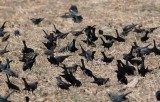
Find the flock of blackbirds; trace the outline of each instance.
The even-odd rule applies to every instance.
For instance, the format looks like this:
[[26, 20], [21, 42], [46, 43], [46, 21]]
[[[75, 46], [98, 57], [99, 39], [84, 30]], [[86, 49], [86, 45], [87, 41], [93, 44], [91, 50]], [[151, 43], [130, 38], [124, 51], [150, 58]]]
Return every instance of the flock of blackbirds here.
[[[77, 48], [76, 39], [78, 36], [85, 35], [87, 39], [81, 40], [89, 47], [94, 47], [101, 46], [109, 50], [113, 46], [114, 42], [122, 43], [126, 41], [125, 36], [128, 36], [130, 32], [141, 33], [145, 35], [140, 38], [141, 42], [145, 42], [149, 39], [148, 35], [154, 32], [154, 30], [158, 29], [160, 26], [151, 28], [143, 28], [138, 24], [133, 24], [123, 27], [121, 34], [116, 28], [116, 37], [110, 35], [104, 34], [103, 30], [99, 30], [98, 32], [101, 36], [97, 38], [96, 31], [96, 25], [88, 26], [81, 30], [77, 31], [72, 31], [65, 33], [62, 32], [54, 26], [55, 30], [48, 34], [44, 29], [43, 31], [45, 35], [44, 38], [48, 41], [42, 42], [46, 48], [45, 53], [44, 53], [47, 57], [48, 62], [53, 65], [60, 67], [63, 71], [60, 75], [56, 77], [57, 83], [56, 81], [57, 85], [60, 89], [69, 90], [70, 86], [79, 87], [83, 84], [74, 76], [79, 66], [83, 74], [93, 79], [92, 83], [97, 84], [98, 86], [106, 84], [110, 79], [106, 78], [97, 77], [90, 68], [86, 68], [84, 61], [92, 61], [95, 59], [95, 55], [96, 51], [87, 50], [83, 48], [83, 47], [79, 42], [80, 49]], [[144, 61], [145, 63], [145, 56], [150, 55], [148, 54], [153, 53], [156, 55], [160, 55], [160, 50], [157, 46], [155, 40], [153, 40], [153, 47], [149, 47], [151, 44], [144, 46], [139, 46], [135, 41], [131, 46], [131, 50], [128, 52], [123, 54], [123, 60], [117, 60], [117, 67], [115, 71], [117, 75], [117, 80], [121, 83], [127, 85], [128, 83], [127, 76], [131, 76], [135, 75], [136, 70], [143, 77], [145, 77], [147, 73], [151, 72], [152, 70], [145, 66]], [[9, 93], [5, 96], [0, 96], [0, 102], [8, 102], [8, 97], [14, 92], [21, 92], [20, 88], [10, 80], [10, 76], [11, 77], [19, 78], [18, 74], [13, 70], [11, 68], [10, 63], [13, 61], [7, 58], [5, 63], [0, 62], [0, 71], [7, 75], [6, 76], [7, 80], [6, 83], [9, 89], [14, 91]], [[21, 51], [23, 56], [19, 61], [23, 62], [22, 71], [31, 70], [33, 66], [36, 61], [36, 59], [39, 54], [34, 51], [34, 49], [28, 47], [24, 39], [22, 42], [24, 46]], [[80, 15], [78, 15], [78, 10], [76, 6], [72, 5], [67, 13], [66, 13], [60, 17], [66, 19], [71, 18], [75, 23], [79, 23], [83, 21], [83, 17]], [[70, 57], [72, 53], [77, 53], [75, 52], [81, 49], [81, 53], [77, 54], [81, 57], [80, 61], [82, 65], [74, 64], [70, 66], [67, 66], [62, 62], [66, 59]], [[130, 92], [123, 94], [117, 94], [109, 93], [108, 96], [112, 102], [121, 102], [127, 100], [126, 96], [132, 92]], [[38, 85], [38, 81], [28, 83], [25, 78], [22, 78], [25, 87], [23, 90], [31, 91], [33, 93], [37, 89]], [[57, 46], [58, 39], [65, 39], [69, 33], [76, 37], [69, 43], [65, 46], [62, 46], [56, 50]], [[0, 29], [0, 37], [2, 37], [2, 42], [7, 41], [11, 35], [6, 35], [7, 32], [4, 31], [5, 27], [7, 21], [5, 21]], [[114, 59], [114, 57], [110, 57], [106, 56], [105, 52], [101, 52], [102, 57], [101, 61], [107, 63], [105, 64], [111, 63]], [[32, 18], [31, 20], [33, 24], [38, 25], [45, 19], [43, 18]], [[9, 43], [7, 43], [5, 47], [0, 51], [1, 56], [8, 52], [7, 47]], [[55, 56], [56, 51], [59, 53], [70, 52], [70, 55], [60, 56]], [[15, 36], [21, 36], [19, 29], [14, 31]], [[156, 96], [157, 100], [160, 100], [160, 91], [156, 91]], [[98, 45], [94, 42], [100, 39], [102, 44]], [[26, 102], [29, 102], [29, 96], [25, 96]]]

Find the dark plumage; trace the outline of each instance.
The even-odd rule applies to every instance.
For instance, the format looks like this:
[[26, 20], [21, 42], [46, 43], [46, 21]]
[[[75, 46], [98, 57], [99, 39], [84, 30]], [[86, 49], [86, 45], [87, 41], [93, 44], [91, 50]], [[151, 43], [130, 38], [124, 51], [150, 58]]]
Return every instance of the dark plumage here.
[[7, 35], [2, 38], [2, 42], [4, 42], [8, 40], [10, 36], [10, 34]]
[[90, 77], [93, 77], [93, 75], [92, 71], [86, 68], [84, 62], [84, 61], [85, 60], [81, 59], [81, 63], [82, 65], [80, 67], [83, 73], [84, 74]]
[[157, 91], [155, 95], [156, 95], [157, 102], [158, 101], [160, 101], [160, 91]]
[[44, 18], [33, 18], [29, 20], [33, 21], [31, 22], [34, 23], [36, 25], [38, 25], [42, 20], [43, 22]]
[[144, 36], [141, 37], [141, 41], [144, 42], [148, 40], [149, 39], [148, 35], [149, 33], [150, 32], [146, 31]]
[[99, 38], [102, 40], [102, 44], [101, 44], [104, 48], [108, 48], [109, 51], [110, 46], [111, 48], [114, 42], [113, 40], [108, 42], [105, 42], [102, 37]]
[[62, 89], [69, 90], [69, 87], [72, 85], [67, 83], [66, 83], [63, 81], [62, 81], [61, 77], [56, 77], [57, 82], [57, 86]]
[[32, 94], [34, 90], [37, 89], [38, 83], [38, 81], [32, 83], [28, 83], [25, 78], [22, 78], [23, 82], [24, 82], [25, 88], [22, 90], [32, 91]]
[[109, 80], [109, 78], [98, 78], [94, 76], [93, 75], [94, 81], [90, 83], [94, 83], [98, 85], [98, 86], [106, 84]]
[[6, 73], [7, 79], [6, 83], [9, 89], [14, 89], [12, 90], [20, 91], [19, 87], [11, 82], [7, 74]]
[[107, 57], [104, 52], [101, 52], [101, 53], [103, 57], [101, 60], [106, 63], [111, 63], [113, 61], [114, 57]]
[[23, 42], [24, 48], [22, 49], [22, 53], [28, 53], [33, 52], [35, 51], [31, 48], [28, 48], [26, 44], [26, 41], [25, 40], [21, 41]]

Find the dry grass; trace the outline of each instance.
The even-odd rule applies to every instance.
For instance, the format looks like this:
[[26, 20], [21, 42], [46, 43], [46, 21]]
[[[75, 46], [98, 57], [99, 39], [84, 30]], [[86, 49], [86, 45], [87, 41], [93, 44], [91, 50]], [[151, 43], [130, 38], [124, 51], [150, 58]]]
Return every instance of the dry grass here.
[[[107, 95], [108, 92], [124, 92], [133, 91], [129, 96], [129, 100], [132, 102], [156, 102], [155, 93], [159, 88], [160, 81], [159, 68], [160, 63], [159, 56], [155, 56], [152, 54], [147, 57], [145, 63], [154, 71], [143, 78], [137, 74], [137, 75], [132, 77], [128, 77], [130, 83], [133, 79], [138, 79], [138, 84], [134, 87], [127, 87], [117, 82], [116, 75], [114, 71], [116, 68], [116, 61], [114, 61], [110, 64], [98, 63], [98, 61], [101, 57], [100, 51], [105, 50], [101, 47], [99, 47], [92, 49], [97, 51], [96, 54], [96, 60], [92, 62], [88, 62], [86, 66], [92, 70], [95, 75], [103, 77], [108, 77], [112, 80], [105, 86], [99, 86], [90, 83], [93, 79], [88, 78], [83, 75], [79, 70], [75, 76], [82, 82], [82, 86], [79, 88], [71, 87], [70, 91], [59, 90], [56, 85], [55, 77], [60, 73], [61, 69], [52, 67], [48, 61], [43, 53], [44, 45], [40, 42], [44, 41], [42, 29], [40, 26], [34, 26], [29, 19], [35, 17], [44, 17], [45, 19], [42, 23], [43, 28], [49, 32], [53, 30], [53, 24], [57, 25], [57, 28], [65, 32], [72, 30], [75, 30], [86, 27], [88, 25], [96, 25], [97, 29], [101, 29], [105, 32], [110, 34], [115, 35], [114, 27], [120, 29], [125, 25], [133, 23], [142, 23], [145, 27], [149, 27], [156, 26], [160, 25], [160, 0], [58, 0], [8, 0], [1, 0], [0, 7], [0, 25], [5, 21], [10, 21], [6, 26], [6, 30], [11, 36], [9, 39], [9, 48], [10, 52], [0, 59], [4, 62], [6, 57], [15, 61], [11, 65], [13, 70], [19, 73], [19, 79], [11, 78], [11, 80], [23, 89], [21, 77], [25, 77], [31, 82], [38, 80], [40, 84], [34, 95], [30, 93], [28, 94], [31, 99], [31, 102], [109, 102], [109, 99]], [[141, 45], [145, 45], [152, 42], [155, 38], [158, 44], [160, 37], [158, 34], [160, 30], [156, 30], [149, 40], [146, 44], [141, 43], [138, 38], [139, 36], [131, 33], [127, 38], [127, 40], [124, 47], [124, 43], [115, 43], [113, 47], [108, 52], [106, 49], [106, 54], [109, 54], [115, 57], [115, 59], [121, 59], [124, 52], [128, 52], [130, 48], [133, 41], [137, 41]], [[23, 46], [21, 41], [24, 39], [27, 41], [28, 46], [34, 48], [40, 55], [38, 56], [36, 64], [33, 67], [32, 71], [22, 72], [22, 64], [18, 60], [21, 50]], [[85, 18], [81, 24], [77, 24], [73, 23], [70, 19], [66, 20], [59, 17], [67, 11], [72, 4], [78, 5], [79, 13]], [[0, 94], [3, 95], [7, 93], [8, 89], [5, 83], [6, 78], [4, 74], [0, 73]], [[9, 98], [14, 102], [24, 102], [24, 98], [27, 93], [23, 91], [20, 93], [15, 93]], [[81, 58], [76, 54], [80, 52], [79, 51], [69, 58], [64, 64], [70, 65], [74, 63], [80, 64], [79, 59]], [[13, 33], [14, 29], [19, 29], [23, 35], [19, 38], [16, 38]], [[70, 42], [73, 38], [70, 34], [60, 45]], [[1, 43], [0, 49], [4, 47], [6, 43]], [[82, 37], [78, 37], [78, 42], [84, 38]], [[97, 44], [101, 43], [98, 39]], [[84, 48], [89, 49], [85, 45]], [[60, 55], [58, 52], [56, 55]]]

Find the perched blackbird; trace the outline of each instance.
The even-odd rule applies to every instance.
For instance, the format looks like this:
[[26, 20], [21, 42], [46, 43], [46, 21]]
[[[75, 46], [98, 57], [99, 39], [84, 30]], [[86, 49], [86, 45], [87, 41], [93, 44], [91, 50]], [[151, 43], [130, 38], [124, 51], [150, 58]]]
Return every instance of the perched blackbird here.
[[87, 44], [87, 46], [96, 47], [96, 44], [93, 42], [91, 40], [88, 36], [86, 40], [82, 40], [83, 42]]
[[109, 80], [109, 78], [98, 78], [94, 76], [93, 75], [94, 81], [90, 83], [96, 83], [98, 86], [106, 84]]
[[19, 91], [20, 91], [19, 87], [11, 82], [7, 74], [6, 73], [7, 79], [6, 83], [9, 89], [13, 89]]
[[157, 91], [156, 93], [156, 97], [157, 101], [160, 101], [160, 91]]
[[151, 49], [153, 53], [154, 51], [155, 55], [160, 55], [160, 49], [157, 48], [155, 40], [153, 40], [154, 44], [153, 48]]
[[138, 24], [130, 24], [132, 25], [128, 25], [124, 27], [122, 33], [120, 33], [124, 36], [127, 36], [129, 32], [133, 30], [137, 25]]
[[95, 25], [93, 26], [87, 26], [84, 31], [85, 31], [85, 32], [87, 36], [90, 40], [91, 42], [95, 42], [98, 38], [95, 33], [96, 27], [95, 29]]
[[26, 44], [26, 41], [25, 40], [21, 41], [23, 42], [24, 48], [22, 49], [22, 53], [28, 53], [33, 52], [35, 51], [31, 48], [28, 48]]
[[14, 94], [12, 93], [16, 91], [13, 91], [9, 93], [5, 96], [0, 96], [0, 102], [9, 102], [11, 101], [8, 101], [8, 97], [9, 98], [11, 94]]
[[69, 87], [73, 85], [66, 83], [63, 81], [62, 81], [61, 77], [56, 77], [57, 81], [57, 85], [59, 88], [69, 90]]
[[73, 86], [79, 87], [83, 84], [78, 80], [76, 79], [72, 72], [66, 72], [68, 73], [64, 73], [64, 75], [59, 75], [62, 77], [67, 81], [71, 83]]
[[103, 62], [110, 63], [113, 61], [114, 57], [107, 57], [104, 52], [101, 52], [101, 53], [103, 56], [103, 58], [101, 59]]
[[117, 70], [115, 72], [117, 73], [117, 77], [118, 81], [122, 82], [120, 83], [128, 84], [128, 81], [124, 74]]
[[145, 69], [144, 60], [146, 58], [142, 57], [142, 62], [140, 68], [139, 67], [138, 72], [141, 76], [145, 77], [146, 73], [150, 72], [151, 70], [148, 69], [148, 67], [146, 68]]
[[85, 57], [87, 61], [88, 63], [88, 61], [92, 61], [94, 58], [94, 53], [95, 55], [96, 51], [91, 51], [89, 50], [85, 51], [81, 45], [80, 43], [80, 45], [82, 52], [78, 55]]
[[31, 69], [36, 60], [36, 58], [38, 55], [39, 54], [35, 54], [35, 56], [33, 58], [29, 59], [26, 60], [23, 65], [23, 71], [26, 71], [28, 69], [32, 70]]
[[22, 90], [32, 91], [32, 94], [34, 90], [37, 89], [38, 81], [37, 81], [33, 83], [28, 83], [25, 78], [22, 78], [22, 79], [24, 82], [25, 88]]
[[53, 51], [56, 47], [58, 45], [54, 42], [47, 41], [46, 43], [44, 42], [42, 42], [48, 50], [51, 50], [53, 47]]
[[82, 66], [80, 66], [81, 69], [83, 73], [84, 74], [90, 77], [93, 77], [93, 75], [92, 71], [86, 68], [84, 62], [84, 61], [85, 60], [81, 59]]
[[125, 39], [121, 37], [120, 36], [118, 30], [116, 28], [116, 33], [117, 37], [113, 40], [115, 40], [119, 42], [125, 42]]
[[134, 66], [129, 65], [128, 61], [129, 62], [130, 61], [126, 60], [125, 71], [128, 75], [134, 75], [134, 71], [136, 70]]
[[9, 43], [7, 43], [5, 47], [3, 48], [5, 49], [0, 50], [0, 55], [2, 55], [9, 52], [8, 50], [7, 52], [7, 47]]
[[111, 48], [114, 42], [113, 40], [109, 41], [110, 42], [105, 42], [102, 37], [100, 37], [102, 41], [102, 44], [101, 44], [104, 48], [108, 48], [109, 51], [110, 46]]
[[5, 25], [7, 21], [6, 20], [0, 28], [0, 37], [2, 37], [7, 33], [4, 31]]
[[106, 40], [108, 40], [112, 41], [116, 39], [116, 38], [110, 35], [103, 35]]
[[[78, 65], [76, 64], [71, 65], [73, 66], [66, 67], [66, 65], [64, 63], [63, 66], [61, 68], [65, 69], [64, 70], [62, 73], [71, 73], [69, 72], [74, 73], [78, 70], [77, 69]], [[66, 72], [66, 71], [67, 71], [68, 72]]]
[[125, 94], [115, 94], [109, 93], [108, 95], [111, 101], [114, 102], [122, 102], [126, 100], [127, 99], [126, 96], [132, 92], [129, 92]]
[[20, 36], [21, 35], [19, 30], [15, 30], [14, 33], [15, 36]]
[[148, 37], [149, 31], [146, 31], [145, 35], [141, 37], [141, 41], [144, 42], [148, 40], [150, 38]]
[[21, 57], [19, 61], [24, 62], [31, 60], [36, 56], [38, 55], [38, 53], [32, 52], [28, 53], [23, 53], [22, 59]]
[[43, 22], [44, 18], [33, 18], [29, 20], [33, 21], [31, 22], [34, 23], [36, 25], [38, 25], [42, 20]]
[[128, 59], [129, 61], [135, 57], [134, 55], [133, 57], [133, 50], [134, 48], [133, 45], [129, 53], [124, 53], [123, 55], [123, 59], [126, 60]]
[[30, 99], [27, 95], [25, 98], [26, 102], [29, 102]]
[[103, 30], [100, 30], [98, 31], [100, 35], [103, 35]]
[[70, 52], [74, 52], [78, 50], [75, 45], [76, 39], [73, 39], [71, 43], [69, 44], [68, 49]]

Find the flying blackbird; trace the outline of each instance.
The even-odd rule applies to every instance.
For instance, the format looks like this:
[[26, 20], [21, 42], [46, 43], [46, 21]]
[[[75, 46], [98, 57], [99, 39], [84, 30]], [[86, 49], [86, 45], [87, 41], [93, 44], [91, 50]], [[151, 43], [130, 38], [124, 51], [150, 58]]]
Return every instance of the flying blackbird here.
[[38, 25], [42, 20], [43, 22], [44, 18], [33, 18], [29, 20], [33, 21], [31, 22], [34, 23], [36, 25]]
[[126, 100], [127, 99], [126, 96], [132, 92], [129, 92], [125, 94], [115, 94], [109, 93], [108, 95], [111, 101], [114, 102], [122, 102]]
[[90, 83], [94, 83], [98, 85], [98, 86], [106, 84], [109, 80], [109, 78], [98, 78], [94, 76], [93, 75], [94, 81]]
[[102, 37], [100, 37], [102, 41], [102, 44], [101, 44], [104, 48], [108, 48], [109, 51], [110, 46], [111, 48], [114, 42], [113, 40], [109, 41], [110, 42], [105, 42]]
[[150, 72], [151, 70], [148, 69], [148, 67], [146, 68], [145, 69], [144, 60], [146, 58], [142, 57], [142, 62], [140, 68], [139, 67], [138, 72], [141, 76], [145, 77], [146, 73]]
[[70, 9], [68, 10], [70, 11], [61, 16], [63, 18], [72, 18], [72, 20], [76, 23], [80, 23], [83, 19], [84, 18], [80, 15], [76, 15], [78, 14], [78, 10], [76, 5], [71, 5]]
[[69, 72], [74, 73], [78, 70], [77, 69], [78, 65], [76, 64], [71, 65], [73, 66], [66, 67], [66, 65], [64, 63], [63, 66], [61, 68], [65, 69], [64, 70], [62, 73], [66, 73], [67, 70], [67, 73], [71, 73]]
[[7, 35], [2, 38], [2, 42], [4, 42], [8, 40], [10, 36], [10, 34]]
[[28, 48], [26, 44], [26, 41], [25, 40], [21, 41], [23, 42], [24, 48], [22, 49], [22, 53], [28, 53], [33, 52], [35, 51], [31, 48]]
[[32, 91], [32, 94], [34, 90], [37, 89], [38, 83], [38, 81], [32, 83], [28, 83], [25, 78], [22, 78], [22, 79], [24, 82], [25, 88], [22, 90], [26, 90], [29, 91], [27, 92]]
[[79, 87], [83, 84], [78, 80], [76, 79], [72, 72], [67, 72], [65, 73], [63, 74], [65, 75], [59, 75], [62, 77], [67, 81], [69, 82], [74, 86]]
[[157, 48], [155, 40], [153, 40], [154, 44], [153, 48], [151, 49], [153, 53], [154, 51], [155, 55], [160, 55], [160, 49]]
[[26, 102], [29, 102], [30, 99], [27, 95], [25, 98]]
[[38, 55], [39, 54], [35, 54], [35, 55], [32, 59], [28, 59], [24, 62], [23, 67], [23, 71], [26, 71], [28, 69], [32, 70], [31, 69], [36, 60], [36, 58]]
[[148, 37], [149, 31], [146, 31], [144, 36], [141, 37], [141, 41], [144, 42], [148, 40], [150, 38]]
[[63, 18], [71, 18], [77, 15], [78, 13], [78, 9], [76, 5], [71, 5], [70, 9], [68, 10], [70, 11], [61, 16]]
[[7, 47], [9, 43], [7, 43], [5, 47], [3, 48], [5, 49], [0, 50], [0, 55], [2, 56], [4, 54], [9, 52], [8, 50], [7, 52]]
[[15, 30], [14, 33], [15, 36], [20, 36], [21, 34], [19, 30]]
[[0, 96], [0, 102], [11, 102], [9, 101], [8, 100], [8, 99], [13, 92], [16, 92], [14, 91], [13, 91], [9, 93], [5, 96]]
[[83, 73], [84, 74], [90, 77], [93, 77], [93, 75], [92, 71], [86, 68], [84, 62], [84, 61], [85, 60], [81, 59], [82, 66], [80, 66], [81, 69]]
[[69, 90], [69, 87], [73, 85], [66, 83], [63, 81], [62, 81], [61, 77], [56, 77], [57, 81], [57, 86], [62, 89]]
[[113, 61], [114, 57], [107, 57], [104, 52], [101, 52], [101, 53], [103, 56], [103, 58], [101, 59], [103, 62], [110, 63]]
[[19, 87], [11, 82], [7, 74], [6, 73], [7, 79], [6, 83], [9, 89], [13, 89], [19, 91], [20, 91]]
[[72, 19], [75, 23], [81, 23], [83, 19], [84, 18], [80, 15], [81, 16], [73, 16]]
[[116, 28], [116, 33], [117, 37], [113, 40], [115, 40], [119, 42], [125, 42], [125, 39], [121, 37], [120, 36], [118, 30]]

